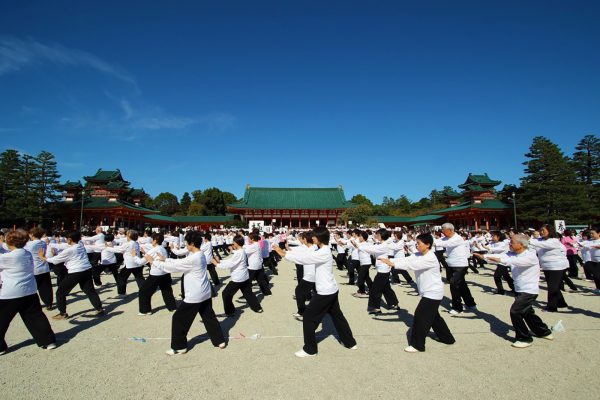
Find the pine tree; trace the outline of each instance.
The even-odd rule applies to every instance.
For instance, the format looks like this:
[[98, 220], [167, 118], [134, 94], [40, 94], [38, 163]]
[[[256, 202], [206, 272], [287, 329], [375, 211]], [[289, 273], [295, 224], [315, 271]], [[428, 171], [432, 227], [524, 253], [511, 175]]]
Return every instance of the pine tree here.
[[37, 219], [40, 224], [43, 223], [44, 215], [49, 211], [49, 206], [61, 200], [60, 176], [57, 169], [57, 163], [53, 154], [46, 151], [42, 151], [35, 157], [37, 171], [34, 182], [35, 200], [35, 204], [37, 215]]
[[36, 205], [36, 197], [35, 182], [37, 174], [37, 164], [34, 157], [28, 154], [23, 154], [20, 161], [18, 195], [16, 199], [18, 212], [17, 215], [20, 219], [24, 220], [26, 225], [29, 225], [37, 214]]
[[18, 209], [18, 203], [17, 199], [19, 191], [20, 154], [17, 150], [9, 149], [0, 154], [0, 220], [4, 224], [15, 223]]
[[578, 144], [575, 148], [576, 150], [573, 156], [571, 163], [576, 173], [577, 179], [583, 186], [585, 199], [581, 205], [583, 212], [583, 217], [589, 222], [600, 216], [600, 139], [594, 135], [586, 135]]
[[526, 222], [545, 222], [549, 223], [556, 219], [565, 220], [569, 223], [581, 222], [581, 214], [580, 207], [582, 199], [582, 190], [576, 179], [575, 171], [568, 159], [556, 144], [544, 137], [539, 136], [534, 138], [528, 153], [524, 155], [530, 160], [524, 162], [526, 175], [522, 179], [522, 193], [517, 202], [519, 219]]
[[191, 198], [189, 193], [185, 192], [182, 196], [180, 203], [180, 208], [182, 216], [183, 215], [187, 215], [191, 202]]

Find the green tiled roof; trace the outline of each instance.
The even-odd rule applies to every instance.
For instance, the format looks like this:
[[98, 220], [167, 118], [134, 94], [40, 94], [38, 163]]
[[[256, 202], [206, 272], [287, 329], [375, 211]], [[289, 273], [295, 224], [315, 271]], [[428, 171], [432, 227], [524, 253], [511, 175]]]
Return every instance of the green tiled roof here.
[[121, 189], [127, 187], [128, 183], [124, 181], [112, 181], [105, 185], [106, 190], [107, 189]]
[[474, 203], [470, 201], [464, 202], [451, 207], [446, 208], [432, 211], [431, 213], [437, 214], [442, 213], [457, 211], [470, 208], [485, 209], [504, 209], [512, 207], [506, 204], [499, 200], [484, 200], [480, 203]]
[[144, 215], [144, 217], [153, 220], [170, 222], [177, 223], [209, 223], [230, 222], [234, 220], [234, 215], [210, 216], [176, 216], [170, 217], [157, 214]]
[[485, 192], [490, 190], [492, 188], [488, 187], [483, 187], [479, 185], [474, 184], [470, 184], [468, 185], [461, 185], [462, 188], [466, 191]]
[[354, 204], [346, 200], [342, 187], [334, 188], [279, 188], [247, 187], [243, 200], [227, 205], [232, 208], [245, 209], [344, 209], [354, 207]]
[[147, 195], [143, 188], [141, 189], [131, 189], [130, 193], [128, 193], [132, 196], [143, 196]]
[[489, 177], [487, 173], [485, 173], [482, 175], [477, 175], [469, 173], [469, 175], [466, 180], [461, 186], [460, 184], [458, 188], [465, 189], [470, 185], [479, 185], [483, 187], [493, 187], [499, 185], [502, 181], [493, 180]]
[[460, 197], [461, 195], [461, 193], [459, 193], [453, 190], [448, 190], [443, 192], [443, 195], [447, 197]]
[[381, 223], [405, 223], [409, 224], [416, 223], [424, 223], [437, 220], [444, 217], [440, 215], [429, 215], [425, 215], [413, 217], [401, 216], [380, 216], [376, 217], [377, 221]]
[[63, 184], [63, 188], [68, 189], [80, 189], [83, 187], [80, 182], [81, 181], [68, 181]]
[[106, 170], [98, 169], [95, 175], [91, 176], [85, 176], [84, 179], [89, 182], [106, 182], [114, 180], [124, 180], [121, 175], [120, 169], [112, 170]]
[[[142, 212], [157, 212], [154, 210], [142, 207], [120, 200], [113, 201], [109, 201], [108, 198], [100, 197], [91, 197], [84, 200], [84, 209], [110, 209], [115, 208], [122, 207]], [[69, 204], [73, 207], [81, 207], [81, 201], [77, 201]]]

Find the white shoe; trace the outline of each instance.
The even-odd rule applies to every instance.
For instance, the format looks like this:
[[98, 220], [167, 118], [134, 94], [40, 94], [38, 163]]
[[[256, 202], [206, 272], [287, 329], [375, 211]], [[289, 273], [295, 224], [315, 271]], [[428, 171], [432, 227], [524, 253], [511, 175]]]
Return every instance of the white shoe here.
[[552, 333], [549, 334], [540, 338], [544, 339], [549, 340], [554, 340], [554, 337]]
[[97, 289], [102, 288], [102, 285], [98, 285], [94, 284], [94, 288]]
[[46, 350], [52, 350], [57, 348], [56, 344], [54, 343], [52, 343], [43, 347]]
[[304, 320], [303, 319], [303, 315], [302, 315], [298, 313], [295, 313], [291, 315], [297, 320], [300, 321]]
[[170, 356], [181, 355], [187, 353], [187, 349], [183, 349], [179, 350], [169, 349], [170, 350], [166, 351], [166, 354]]
[[350, 348], [348, 349], [353, 350], [358, 350], [358, 346], [356, 345], [355, 345]]
[[296, 357], [303, 358], [309, 357], [313, 357], [317, 355], [318, 354], [309, 354], [304, 351], [304, 350], [300, 350], [294, 353]]
[[225, 349], [227, 345], [226, 344], [224, 341], [223, 343], [219, 344], [218, 347], [220, 349]]
[[526, 348], [531, 346], [533, 344], [529, 342], [526, 342], [516, 341], [510, 346], [517, 348]]
[[448, 312], [449, 314], [454, 316], [457, 315], [461, 314], [461, 312], [454, 309], [450, 309]]
[[152, 312], [144, 313], [138, 312], [137, 315], [140, 316], [148, 316], [152, 315]]
[[418, 350], [412, 346], [409, 346], [405, 348], [404, 351], [408, 353], [417, 353], [420, 351]]

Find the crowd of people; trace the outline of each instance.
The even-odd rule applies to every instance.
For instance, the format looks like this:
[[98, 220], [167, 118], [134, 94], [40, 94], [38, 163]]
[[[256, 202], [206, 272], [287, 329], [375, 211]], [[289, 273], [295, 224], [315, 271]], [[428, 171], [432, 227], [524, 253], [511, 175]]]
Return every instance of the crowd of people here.
[[[399, 311], [401, 304], [392, 286], [401, 284], [416, 288], [421, 298], [415, 311], [407, 353], [425, 352], [425, 338], [432, 329], [440, 342], [450, 345], [455, 343], [455, 339], [439, 311], [444, 295], [444, 283], [450, 286], [451, 302], [448, 316], [477, 312], [477, 305], [465, 277], [468, 272], [477, 273], [486, 265], [494, 269], [495, 294], [515, 296], [509, 314], [516, 334], [512, 347], [523, 348], [531, 346], [534, 337], [553, 340], [553, 332], [534, 311], [542, 271], [547, 287], [548, 298], [544, 311], [553, 312], [568, 306], [563, 293], [566, 284], [571, 292], [581, 290], [573, 282], [579, 275], [579, 264], [583, 267], [583, 278], [596, 283], [594, 293], [600, 294], [600, 238], [598, 229], [559, 234], [551, 225], [544, 225], [538, 230], [517, 231], [467, 232], [447, 223], [437, 230], [375, 229], [318, 228], [269, 233], [257, 230], [201, 231], [190, 229], [166, 232], [111, 230], [105, 232], [99, 227], [93, 232], [58, 232], [48, 235], [42, 228], [3, 230], [0, 239], [0, 355], [9, 349], [4, 338], [11, 322], [18, 312], [37, 345], [45, 349], [56, 349], [56, 339], [42, 306], [47, 310], [58, 309], [52, 320], [67, 320], [68, 295], [78, 285], [93, 306], [92, 316], [100, 318], [106, 313], [96, 289], [103, 286], [102, 275], [112, 275], [119, 297], [126, 297], [129, 277], [133, 275], [138, 289], [139, 317], [147, 317], [153, 314], [152, 297], [159, 288], [167, 310], [173, 312], [170, 355], [187, 353], [187, 334], [198, 313], [214, 346], [224, 350], [227, 343], [212, 303], [220, 290], [225, 319], [236, 315], [233, 297], [239, 290], [253, 312], [264, 313], [261, 302], [252, 289], [254, 281], [264, 296], [272, 295], [271, 277], [278, 274], [279, 262], [283, 259], [295, 264], [297, 284], [293, 294], [298, 310], [291, 316], [303, 323], [304, 347], [295, 353], [297, 357], [311, 357], [318, 353], [316, 331], [326, 314], [330, 316], [342, 345], [354, 351], [357, 345], [350, 326], [340, 307], [338, 285], [334, 276], [334, 267], [347, 272], [348, 284], [356, 287], [353, 297], [368, 298], [366, 313], [380, 315], [383, 307]], [[181, 273], [179, 296], [174, 296], [172, 276]], [[216, 269], [229, 270], [229, 279], [225, 286]], [[54, 294], [51, 273], [56, 277], [56, 290]]]

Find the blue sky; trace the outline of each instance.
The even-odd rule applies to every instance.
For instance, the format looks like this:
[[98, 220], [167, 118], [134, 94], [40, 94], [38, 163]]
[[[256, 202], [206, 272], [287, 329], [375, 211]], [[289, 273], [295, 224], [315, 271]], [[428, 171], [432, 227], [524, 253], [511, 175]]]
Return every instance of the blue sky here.
[[120, 168], [125, 178], [154, 196], [163, 191], [181, 193], [215, 186], [241, 196], [247, 183], [254, 186], [317, 187], [343, 186], [348, 197], [360, 192], [378, 203], [385, 196], [420, 199], [435, 188], [462, 183], [469, 172], [485, 173], [506, 183], [517, 183], [523, 172], [524, 156], [534, 136], [545, 135], [569, 154], [585, 134], [600, 134], [600, 2], [594, 1], [313, 1], [129, 2], [26, 1], [3, 0], [0, 7], [0, 149], [13, 148], [33, 154], [45, 149], [55, 154], [64, 180], [92, 174], [99, 168]]

